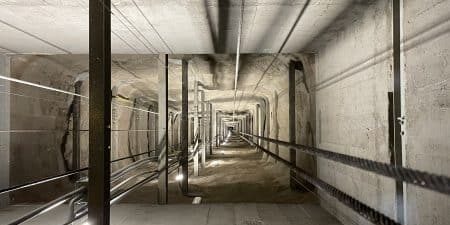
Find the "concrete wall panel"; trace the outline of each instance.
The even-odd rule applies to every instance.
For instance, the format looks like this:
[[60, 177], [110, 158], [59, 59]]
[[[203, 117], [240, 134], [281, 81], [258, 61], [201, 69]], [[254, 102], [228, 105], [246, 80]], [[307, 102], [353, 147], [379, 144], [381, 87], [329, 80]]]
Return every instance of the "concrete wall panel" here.
[[[316, 58], [317, 72], [314, 90], [316, 113], [316, 146], [336, 152], [389, 163], [388, 132], [388, 93], [391, 89], [391, 66], [389, 57], [385, 58], [381, 57], [391, 43], [391, 7], [389, 1], [377, 1], [376, 4], [361, 5], [361, 17], [356, 17], [341, 30], [337, 31], [330, 41], [319, 50]], [[365, 203], [391, 217], [395, 218], [394, 189], [394, 181], [377, 175], [327, 160], [318, 158], [317, 163], [318, 177]], [[333, 198], [322, 201], [322, 205], [334, 212], [343, 222], [349, 224], [353, 223], [358, 224], [363, 223], [364, 219], [357, 217], [346, 208], [341, 206]]]
[[[409, 0], [404, 2], [403, 17], [403, 32], [405, 41], [404, 62], [404, 79], [405, 97], [404, 112], [406, 119], [406, 133], [404, 141], [405, 165], [412, 168], [450, 176], [450, 120], [450, 80], [450, 15], [450, 0], [430, 1]], [[450, 224], [450, 217], [448, 213], [450, 209], [450, 197], [410, 185], [406, 185], [406, 194], [407, 224], [412, 225], [426, 224], [435, 225]]]

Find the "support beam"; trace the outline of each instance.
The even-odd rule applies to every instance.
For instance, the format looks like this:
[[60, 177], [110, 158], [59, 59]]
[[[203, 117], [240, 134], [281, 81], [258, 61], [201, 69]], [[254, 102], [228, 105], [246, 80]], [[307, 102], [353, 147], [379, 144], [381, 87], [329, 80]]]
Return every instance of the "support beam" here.
[[[293, 144], [295, 144], [296, 140], [296, 128], [295, 123], [296, 125], [295, 104], [295, 93], [296, 79], [295, 75], [296, 67], [296, 62], [292, 61], [290, 61], [289, 66], [289, 82], [288, 86], [289, 94], [289, 101], [288, 105], [289, 111], [289, 142]], [[295, 180], [296, 173], [292, 170], [290, 172], [290, 185], [291, 189], [296, 189], [297, 184]], [[290, 155], [290, 161], [292, 165], [296, 165], [296, 150], [294, 149], [289, 149]]]
[[209, 122], [208, 126], [209, 130], [209, 136], [208, 140], [209, 148], [209, 154], [212, 155], [213, 153], [213, 128], [212, 130], [213, 121], [212, 104], [210, 103], [208, 104], [209, 108], [208, 107], [209, 115]]
[[[193, 129], [194, 127], [194, 142], [195, 140], [196, 135], [200, 135], [199, 126], [199, 121], [198, 112], [199, 108], [198, 103], [199, 105], [198, 94], [198, 82], [199, 81], [195, 80], [194, 87], [194, 124]], [[199, 151], [195, 151], [193, 156], [194, 164], [194, 176], [199, 176]], [[194, 147], [195, 145], [197, 143], [194, 143]]]
[[188, 63], [186, 60], [182, 60], [182, 101], [181, 124], [181, 148], [182, 160], [181, 165], [182, 163], [182, 174], [184, 179], [182, 181], [181, 187], [183, 194], [187, 195], [188, 193], [188, 144], [189, 146], [188, 137], [189, 130], [188, 103]]
[[[80, 168], [80, 127], [81, 123], [80, 118], [80, 114], [81, 98], [78, 96], [74, 96], [73, 102], [72, 127], [72, 170], [76, 170]], [[81, 94], [81, 89], [82, 81], [77, 81], [74, 85], [74, 89], [76, 94]], [[75, 180], [79, 178], [79, 174], [78, 174], [74, 176]]]
[[89, 102], [89, 172], [88, 195], [88, 223], [91, 225], [110, 225], [110, 161], [111, 139], [111, 56], [111, 20], [109, 11], [111, 3], [110, 0], [103, 0], [102, 2], [97, 0], [90, 0], [89, 3]]
[[[402, 123], [401, 88], [401, 5], [400, 0], [393, 0], [393, 5], [392, 9], [393, 11], [393, 71], [394, 83], [393, 104], [394, 118], [396, 121], [394, 127], [394, 153], [395, 155], [393, 163], [397, 166], [403, 166], [402, 131]], [[396, 214], [398, 223], [404, 224], [405, 220], [404, 215], [404, 191], [403, 182], [396, 181]]]
[[201, 134], [202, 138], [201, 159], [201, 164], [202, 168], [205, 168], [206, 166], [206, 158], [207, 134], [206, 123], [207, 121], [204, 115], [205, 115], [205, 104], [207, 103], [204, 103], [205, 99], [205, 93], [203, 90], [201, 93], [201, 111], [202, 115], [201, 122]]
[[[255, 125], [255, 134], [259, 136], [261, 136], [260, 127], [260, 105], [258, 104], [256, 104], [256, 108], [255, 119], [256, 120], [255, 123], [256, 127]], [[261, 145], [261, 143], [259, 139], [256, 139], [256, 143], [259, 145]]]
[[158, 184], [158, 204], [167, 204], [168, 200], [168, 54], [163, 54], [159, 56], [161, 62], [160, 67], [161, 68], [158, 72], [158, 81], [159, 85], [158, 100], [158, 121], [159, 127], [158, 156], [158, 169], [159, 173]]
[[220, 127], [221, 123], [220, 125], [221, 116], [219, 112], [217, 110], [216, 113], [216, 120], [215, 118], [216, 122], [216, 147], [219, 147], [220, 143], [220, 134], [221, 136], [220, 132], [221, 126]]

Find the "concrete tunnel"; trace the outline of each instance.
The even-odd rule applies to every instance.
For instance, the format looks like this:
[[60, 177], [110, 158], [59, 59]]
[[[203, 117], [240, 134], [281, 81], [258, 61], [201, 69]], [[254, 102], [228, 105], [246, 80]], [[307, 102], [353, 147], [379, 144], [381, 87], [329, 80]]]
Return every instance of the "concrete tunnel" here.
[[450, 225], [450, 0], [188, 0], [73, 0], [0, 0], [0, 224], [147, 225], [356, 225], [365, 224]]

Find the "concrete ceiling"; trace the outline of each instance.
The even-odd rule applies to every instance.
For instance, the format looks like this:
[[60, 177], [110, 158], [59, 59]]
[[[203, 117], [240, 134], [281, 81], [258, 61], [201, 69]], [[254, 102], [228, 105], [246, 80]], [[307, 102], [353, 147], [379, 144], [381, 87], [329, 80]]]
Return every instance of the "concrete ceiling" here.
[[[112, 0], [112, 52], [118, 54], [147, 54], [158, 53], [195, 54], [234, 53], [236, 49], [237, 31], [241, 4], [241, 0], [133, 0]], [[0, 52], [52, 54], [62, 54], [66, 53], [83, 54], [88, 53], [88, 0], [0, 0]], [[311, 0], [308, 5], [306, 0], [246, 0], [244, 5], [242, 43], [242, 53], [278, 53], [292, 28], [292, 33], [281, 52], [294, 53], [304, 51], [315, 51], [307, 46], [351, 4], [354, 0]], [[293, 26], [297, 18], [298, 24]]]
[[[370, 0], [245, 0], [244, 9], [240, 64], [238, 86], [238, 102], [234, 106], [234, 78], [235, 56], [241, 0], [112, 0], [112, 53], [112, 86], [118, 88], [119, 93], [134, 98], [156, 99], [158, 86], [157, 78], [159, 62], [156, 53], [170, 53], [169, 78], [169, 98], [173, 105], [179, 104], [181, 95], [181, 69], [179, 58], [189, 59], [189, 79], [191, 90], [195, 79], [201, 82], [206, 94], [206, 101], [214, 102], [216, 109], [228, 112], [235, 108], [241, 111], [253, 110], [255, 103], [261, 103], [262, 99], [269, 99], [275, 95], [286, 95], [288, 63], [291, 59], [305, 59], [306, 55], [301, 53], [316, 51], [347, 24], [355, 21], [358, 17], [356, 12], [364, 12], [363, 6], [375, 2]], [[88, 35], [88, 0], [0, 0], [0, 53], [49, 54], [82, 54], [69, 56], [51, 56], [62, 64], [74, 63], [82, 67], [81, 71], [87, 71]], [[282, 54], [276, 55], [282, 47]]]

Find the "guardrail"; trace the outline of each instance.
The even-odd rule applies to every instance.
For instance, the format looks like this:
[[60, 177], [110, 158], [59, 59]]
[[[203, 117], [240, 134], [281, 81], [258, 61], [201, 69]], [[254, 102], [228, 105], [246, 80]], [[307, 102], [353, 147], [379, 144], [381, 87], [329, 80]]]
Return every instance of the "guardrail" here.
[[312, 147], [302, 145], [294, 144], [287, 142], [255, 135], [244, 133], [240, 133], [245, 136], [253, 137], [276, 144], [282, 145], [308, 154], [327, 159], [371, 172], [395, 179], [395, 180], [405, 182], [431, 190], [445, 194], [450, 195], [450, 178], [445, 176], [439, 175], [403, 167], [356, 157], [330, 151]]
[[[84, 186], [61, 196], [37, 208], [17, 219], [7, 224], [10, 225], [18, 225], [49, 211], [66, 202], [69, 201], [69, 220], [66, 224], [70, 224], [86, 215], [87, 215], [87, 205], [80, 208], [79, 210], [73, 211], [75, 203], [82, 200], [87, 193], [87, 188]], [[134, 190], [155, 179], [159, 176], [160, 171], [156, 170], [152, 170], [136, 174], [129, 177], [114, 186], [110, 190], [113, 194], [110, 201], [111, 204], [115, 203]], [[1, 190], [0, 194], [3, 194], [23, 189], [59, 179], [90, 170], [88, 167], [72, 171], [62, 174], [15, 186]], [[144, 158], [129, 164], [116, 171], [111, 174], [111, 183], [117, 182], [132, 171], [148, 163], [153, 159], [157, 159], [157, 156]], [[174, 172], [179, 166], [179, 155], [170, 155], [168, 168], [171, 169], [169, 173]], [[118, 191], [120, 187], [137, 178], [149, 174], [147, 177], [124, 190]], [[149, 152], [141, 153], [113, 160], [109, 163], [111, 163], [151, 153]], [[87, 183], [89, 179], [80, 179], [78, 183]]]
[[321, 157], [341, 163], [395, 179], [399, 181], [405, 182], [445, 194], [450, 195], [450, 178], [445, 176], [433, 174], [425, 172], [402, 167], [374, 161], [346, 155], [303, 145], [294, 144], [287, 142], [245, 133], [240, 132], [240, 137], [251, 145], [256, 147], [264, 152], [271, 157], [283, 163], [296, 173], [300, 177], [319, 189], [324, 191], [374, 224], [381, 225], [399, 225], [401, 224], [349, 195], [298, 167], [287, 160], [282, 158], [246, 137], [254, 137], [269, 142], [281, 145], [319, 157]]

